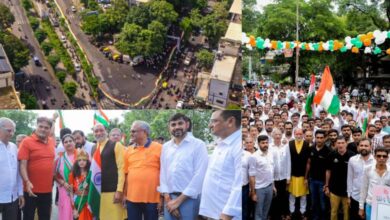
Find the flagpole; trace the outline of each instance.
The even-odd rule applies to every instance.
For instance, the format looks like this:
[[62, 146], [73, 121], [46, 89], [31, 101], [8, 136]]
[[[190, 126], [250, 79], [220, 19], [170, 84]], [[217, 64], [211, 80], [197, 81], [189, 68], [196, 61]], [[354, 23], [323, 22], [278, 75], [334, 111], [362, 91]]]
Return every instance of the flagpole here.
[[[297, 43], [296, 48], [296, 65], [295, 76], [295, 80], [296, 88], [298, 88], [298, 82], [299, 64], [299, 46]], [[299, 0], [297, 0], [296, 3], [296, 42], [300, 41], [299, 40]]]

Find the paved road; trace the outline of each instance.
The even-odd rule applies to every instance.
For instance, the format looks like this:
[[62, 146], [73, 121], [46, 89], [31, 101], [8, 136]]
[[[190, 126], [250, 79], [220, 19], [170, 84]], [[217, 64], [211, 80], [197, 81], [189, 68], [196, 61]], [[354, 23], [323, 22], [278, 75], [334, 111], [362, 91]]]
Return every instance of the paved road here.
[[[45, 100], [48, 105], [48, 108], [57, 109], [61, 108], [61, 107], [67, 99], [66, 96], [60, 88], [59, 83], [55, 77], [54, 79], [54, 73], [50, 74], [49, 70], [50, 71], [53, 71], [48, 63], [44, 62], [44, 56], [42, 52], [39, 47], [38, 43], [34, 37], [32, 29], [28, 22], [27, 17], [23, 9], [18, 0], [0, 0], [0, 1], [4, 3], [10, 7], [11, 11], [15, 17], [15, 22], [12, 27], [12, 32], [18, 37], [22, 37], [28, 44], [30, 48], [31, 54], [32, 54], [38, 57], [42, 64], [42, 66], [36, 66], [31, 58], [28, 66], [24, 67], [22, 70], [29, 76], [31, 85], [35, 90], [34, 94], [39, 102], [39, 103], [42, 108], [42, 100]], [[56, 98], [56, 102], [54, 104], [50, 103], [50, 99]], [[44, 71], [43, 68], [44, 66], [48, 71]], [[51, 88], [47, 91], [46, 87]], [[28, 36], [26, 40], [24, 36]], [[71, 107], [68, 104], [67, 107]]]
[[[143, 67], [136, 67], [134, 68], [126, 64], [121, 64], [108, 60], [95, 46], [90, 43], [86, 34], [84, 34], [80, 27], [81, 22], [79, 16], [76, 16], [69, 10], [73, 4], [71, 0], [56, 0], [62, 11], [70, 23], [70, 28], [75, 35], [79, 43], [83, 48], [86, 53], [89, 60], [93, 65], [93, 69], [100, 82], [102, 83], [103, 87], [110, 95], [127, 103], [135, 103], [148, 94], [154, 89], [157, 76], [157, 71]], [[131, 76], [135, 74], [140, 74], [140, 79], [134, 78]]]

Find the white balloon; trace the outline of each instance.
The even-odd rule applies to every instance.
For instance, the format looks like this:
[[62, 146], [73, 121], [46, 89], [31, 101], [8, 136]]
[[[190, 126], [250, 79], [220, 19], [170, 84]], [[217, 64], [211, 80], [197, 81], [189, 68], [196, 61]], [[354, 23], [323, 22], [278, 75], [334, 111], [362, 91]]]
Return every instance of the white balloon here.
[[309, 46], [310, 50], [314, 50], [313, 44], [311, 43], [309, 43]]
[[349, 51], [353, 46], [354, 45], [350, 42], [346, 44], [346, 47]]
[[249, 39], [246, 34], [247, 33], [242, 33], [242, 43], [245, 44], [249, 43]]
[[328, 41], [322, 45], [324, 46], [323, 47], [325, 51], [328, 51], [329, 49], [329, 42]]
[[252, 50], [252, 46], [250, 44], [246, 44], [246, 48], [250, 50]]
[[378, 45], [383, 44], [385, 41], [387, 36], [385, 36], [381, 34], [375, 39], [375, 43]]
[[270, 43], [270, 39], [266, 38], [264, 42], [265, 45], [268, 45]]
[[373, 35], [376, 39], [381, 33], [381, 31], [380, 30], [375, 30], [373, 33]]
[[366, 47], [364, 51], [365, 54], [371, 54], [372, 50], [371, 51], [371, 47]]
[[265, 43], [265, 47], [270, 48], [272, 47], [272, 45], [269, 41], [266, 45]]
[[286, 49], [286, 42], [283, 42], [282, 45], [282, 49]]
[[351, 38], [352, 37], [349, 36], [345, 37], [345, 41], [346, 43], [350, 43], [351, 42]]

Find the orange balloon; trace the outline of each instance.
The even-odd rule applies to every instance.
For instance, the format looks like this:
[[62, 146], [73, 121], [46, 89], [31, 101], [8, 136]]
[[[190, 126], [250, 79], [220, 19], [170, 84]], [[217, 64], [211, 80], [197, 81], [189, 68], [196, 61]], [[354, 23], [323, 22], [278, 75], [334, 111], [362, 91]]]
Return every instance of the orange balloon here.
[[318, 51], [320, 52], [324, 50], [323, 46], [323, 42], [320, 42], [319, 45]]
[[364, 34], [362, 34], [358, 36], [359, 40], [363, 42], [366, 37], [366, 35]]
[[374, 38], [373, 33], [374, 32], [368, 32], [366, 36], [368, 39], [372, 40]]
[[291, 45], [290, 46], [290, 42], [285, 42], [285, 47], [286, 49], [290, 49]]
[[257, 46], [256, 45], [255, 37], [252, 35], [251, 35], [249, 40], [249, 44], [253, 47]]
[[310, 48], [309, 43], [306, 43], [305, 46], [305, 48], [307, 51], [311, 49]]
[[297, 48], [299, 48], [301, 43], [300, 41], [294, 41], [295, 43], [295, 48], [299, 47]]
[[334, 49], [333, 47], [334, 51], [340, 50], [338, 49], [342, 48], [340, 46], [340, 44], [338, 40], [334, 40]]
[[365, 45], [366, 47], [371, 45], [371, 39], [367, 38], [365, 38], [363, 42], [364, 43], [364, 47]]
[[357, 47], [353, 47], [352, 49], [352, 53], [359, 53], [359, 49]]
[[271, 41], [272, 48], [271, 46], [272, 49], [276, 49], [277, 47], [277, 41]]
[[390, 48], [386, 50], [386, 52], [389, 56], [390, 55]]

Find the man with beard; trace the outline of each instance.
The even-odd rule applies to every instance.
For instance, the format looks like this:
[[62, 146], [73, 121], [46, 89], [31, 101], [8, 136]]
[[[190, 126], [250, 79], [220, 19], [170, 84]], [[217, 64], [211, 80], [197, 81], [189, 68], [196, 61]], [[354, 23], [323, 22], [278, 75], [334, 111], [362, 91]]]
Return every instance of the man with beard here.
[[118, 128], [113, 128], [109, 133], [109, 139], [113, 142], [121, 142], [122, 140], [122, 131]]
[[336, 142], [338, 135], [338, 131], [334, 129], [332, 129], [328, 131], [328, 139], [325, 144], [326, 144], [326, 146], [332, 150], [335, 150], [336, 148]]
[[350, 158], [348, 165], [347, 188], [348, 197], [348, 201], [350, 209], [350, 220], [360, 220], [359, 213], [359, 206], [360, 196], [361, 184], [363, 180], [363, 174], [364, 170], [375, 162], [373, 155], [371, 153], [371, 144], [368, 138], [364, 138], [359, 141], [358, 147], [358, 152], [360, 153]]
[[207, 147], [203, 141], [187, 134], [189, 125], [186, 119], [186, 116], [180, 113], [177, 113], [169, 119], [169, 130], [173, 138], [164, 144], [162, 149], [161, 156], [160, 186], [159, 191], [163, 194], [165, 207], [164, 208], [164, 220], [184, 219], [193, 220], [197, 219], [200, 202], [200, 194], [205, 173], [207, 168], [208, 158]]
[[[122, 220], [124, 215], [124, 210], [121, 204], [122, 201], [125, 177], [123, 172], [124, 168], [123, 158], [124, 148], [122, 144], [118, 142], [113, 142], [108, 139], [108, 135], [105, 127], [101, 124], [96, 124], [93, 128], [93, 132], [97, 145], [96, 150], [94, 153], [91, 167], [97, 166], [101, 166], [101, 182], [94, 182], [95, 185], [100, 185], [101, 191], [99, 213], [93, 213], [94, 216], [103, 219]], [[98, 178], [93, 178], [93, 181], [98, 181]], [[100, 159], [101, 163], [98, 165]]]
[[282, 139], [282, 143], [285, 144], [286, 144], [293, 139], [292, 132], [293, 134], [293, 124], [289, 121], [288, 121], [284, 123], [284, 131], [285, 131]]
[[357, 147], [362, 137], [362, 132], [360, 128], [354, 128], [352, 131], [352, 136], [353, 142], [352, 142], [347, 145], [347, 149], [350, 150], [355, 153], [358, 153]]
[[309, 179], [309, 183], [310, 191], [312, 206], [312, 220], [326, 219], [326, 204], [325, 195], [323, 191], [324, 183], [325, 183], [326, 163], [327, 159], [330, 152], [330, 149], [325, 146], [326, 131], [322, 130], [317, 130], [315, 133], [315, 145], [309, 150], [311, 151], [310, 156], [307, 162], [305, 179]]
[[262, 120], [258, 120], [255, 122], [255, 126], [257, 127], [259, 133], [261, 133], [263, 130], [263, 121]]
[[310, 148], [308, 143], [303, 140], [303, 132], [301, 128], [296, 128], [294, 132], [295, 139], [289, 142], [289, 146], [291, 158], [291, 176], [289, 186], [289, 190], [290, 194], [289, 199], [289, 205], [290, 213], [294, 213], [295, 207], [296, 198], [300, 198], [300, 211], [299, 216], [306, 214], [306, 196], [309, 192], [308, 187], [308, 183], [305, 177], [306, 166], [310, 155]]
[[133, 146], [129, 146], [124, 157], [125, 159], [124, 167], [126, 178], [125, 176], [124, 198], [127, 208], [128, 219], [141, 220], [141, 219], [150, 220], [157, 220], [161, 208], [161, 204], [160, 194], [157, 190], [160, 182], [160, 158], [162, 147], [161, 143], [153, 142], [150, 137], [151, 133], [149, 124], [144, 121], [134, 121], [131, 127], [130, 133]]
[[350, 126], [348, 125], [342, 125], [341, 128], [342, 136], [344, 136], [346, 140], [347, 144], [352, 142], [351, 137], [352, 131]]
[[383, 136], [382, 141], [383, 139], [383, 147], [389, 151], [390, 153], [390, 135], [387, 135]]
[[255, 220], [264, 220], [268, 219], [268, 213], [271, 205], [273, 192], [274, 188], [274, 169], [273, 154], [268, 149], [269, 146], [268, 141], [268, 136], [264, 135], [260, 135], [257, 140], [260, 150], [254, 153], [249, 159], [249, 171], [250, 181], [251, 197], [253, 201], [257, 203], [255, 210]]
[[199, 214], [207, 218], [227, 220], [230, 219], [241, 219], [242, 215], [242, 206], [241, 202], [242, 192], [242, 175], [241, 171], [242, 165], [241, 161], [242, 155], [242, 140], [240, 128], [241, 120], [241, 116], [240, 111], [218, 110], [212, 113], [209, 125], [212, 134], [218, 137], [217, 145], [209, 159], [209, 162], [205, 177], [203, 184], [201, 201]]
[[[268, 137], [272, 137], [272, 133], [274, 125], [274, 121], [271, 119], [267, 119], [265, 122], [265, 130], [260, 134], [263, 135], [267, 135]], [[272, 142], [272, 140], [269, 140], [269, 144], [273, 143]]]
[[53, 179], [55, 152], [55, 141], [53, 127], [53, 123], [58, 115], [55, 115], [53, 120], [46, 117], [38, 117], [37, 122], [37, 127], [31, 136], [25, 138], [21, 144], [18, 154], [18, 159], [20, 162], [20, 172], [25, 186], [24, 190], [25, 206], [23, 210], [23, 219], [28, 220], [33, 220], [34, 218], [35, 210], [38, 209], [38, 215], [40, 220], [50, 220], [51, 211]]
[[74, 137], [76, 148], [82, 150], [88, 154], [89, 158], [90, 161], [96, 148], [95, 144], [91, 142], [87, 141], [83, 131], [79, 130], [75, 130], [74, 132], [73, 130], [72, 136]]
[[373, 150], [374, 150], [378, 147], [382, 146], [383, 136], [382, 134], [378, 133], [378, 130], [376, 126], [372, 124], [369, 124], [367, 127], [367, 138], [369, 138], [371, 142]]

